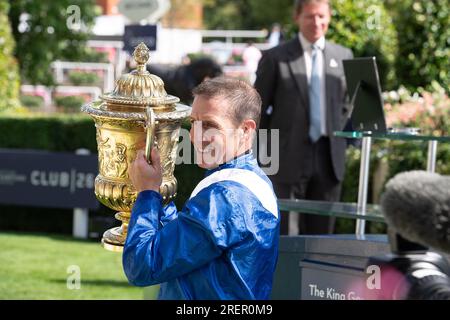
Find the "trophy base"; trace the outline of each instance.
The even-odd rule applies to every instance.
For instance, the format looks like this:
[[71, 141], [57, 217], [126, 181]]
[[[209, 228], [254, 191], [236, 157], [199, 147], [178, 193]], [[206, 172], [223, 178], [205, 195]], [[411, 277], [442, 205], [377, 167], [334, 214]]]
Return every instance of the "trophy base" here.
[[113, 244], [106, 242], [106, 240], [104, 239], [101, 240], [102, 246], [103, 248], [109, 251], [116, 252], [123, 252], [123, 245]]
[[122, 212], [118, 212], [115, 216], [118, 220], [122, 221], [122, 225], [120, 227], [116, 227], [108, 230], [103, 234], [102, 245], [106, 250], [116, 252], [123, 252], [123, 247], [126, 240], [128, 226], [129, 216], [127, 213]]

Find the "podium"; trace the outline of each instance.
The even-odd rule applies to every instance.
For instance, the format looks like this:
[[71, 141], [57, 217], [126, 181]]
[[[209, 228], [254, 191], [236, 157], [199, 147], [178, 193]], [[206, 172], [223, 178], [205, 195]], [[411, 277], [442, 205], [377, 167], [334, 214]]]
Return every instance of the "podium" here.
[[[357, 219], [357, 225], [355, 234], [345, 235], [319, 235], [279, 236], [279, 254], [277, 266], [274, 277], [271, 299], [276, 300], [318, 299], [337, 300], [347, 300], [370, 299], [370, 290], [377, 290], [370, 287], [370, 278], [373, 274], [374, 270], [367, 267], [369, 257], [384, 255], [390, 253], [390, 248], [387, 235], [365, 235], [365, 221], [385, 222], [379, 205], [367, 204], [367, 196], [370, 152], [372, 139], [412, 141], [428, 141], [428, 154], [427, 171], [435, 172], [437, 142], [450, 142], [450, 136], [416, 135], [401, 133], [334, 132], [336, 136], [347, 138], [359, 138], [363, 140], [361, 156], [358, 199], [357, 203], [326, 202], [322, 201], [278, 199], [279, 211], [293, 211], [310, 214], [333, 216], [342, 218]], [[145, 299], [155, 299], [157, 292], [157, 286], [144, 288]]]
[[369, 176], [369, 164], [372, 139], [411, 141], [428, 141], [427, 171], [434, 172], [436, 166], [437, 142], [450, 142], [450, 136], [445, 136], [410, 134], [405, 132], [377, 133], [353, 131], [349, 132], [340, 131], [335, 132], [335, 136], [346, 138], [357, 138], [362, 139], [358, 196], [357, 203], [336, 203], [306, 200], [298, 200], [278, 199], [279, 210], [348, 218], [357, 220], [355, 235], [280, 236], [279, 251], [279, 257], [273, 283], [272, 299], [329, 299], [333, 300], [370, 299], [370, 277], [374, 270], [368, 269], [366, 265], [369, 257], [384, 255], [390, 253], [390, 247], [388, 242], [387, 235], [365, 235], [365, 221], [385, 222], [380, 206], [367, 204], [367, 195]]
[[[450, 136], [436, 135], [431, 133], [429, 134], [411, 134], [407, 127], [403, 129], [397, 129], [387, 133], [352, 131], [340, 131], [334, 132], [334, 136], [345, 138], [355, 138], [362, 139], [359, 181], [357, 205], [357, 213], [360, 215], [366, 215], [367, 211], [367, 197], [369, 177], [370, 149], [371, 150], [372, 139], [406, 141], [421, 141], [428, 142], [427, 162], [427, 166], [426, 170], [430, 172], [435, 172], [437, 149], [438, 142], [450, 142]], [[362, 235], [365, 233], [365, 219], [358, 219], [356, 225], [356, 235]]]
[[[271, 299], [300, 300], [308, 299], [346, 300], [368, 299], [366, 282], [373, 273], [365, 267], [369, 257], [387, 254], [390, 250], [387, 235], [351, 235], [314, 235], [280, 236], [278, 261], [275, 273]], [[368, 205], [366, 215], [359, 215], [357, 205], [349, 203], [337, 203], [303, 200], [289, 200], [281, 199], [278, 201], [280, 210], [298, 211], [304, 213], [323, 215], [379, 222], [385, 222], [378, 205]]]

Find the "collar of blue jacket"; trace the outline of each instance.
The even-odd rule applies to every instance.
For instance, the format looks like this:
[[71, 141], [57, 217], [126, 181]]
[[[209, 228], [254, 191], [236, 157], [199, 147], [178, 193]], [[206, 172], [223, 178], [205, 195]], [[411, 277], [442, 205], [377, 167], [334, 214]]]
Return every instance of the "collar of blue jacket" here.
[[232, 168], [241, 167], [250, 162], [255, 162], [256, 164], [256, 160], [254, 157], [251, 148], [244, 153], [232, 159], [225, 163], [224, 163], [213, 169], [207, 170], [205, 176], [208, 176], [220, 170], [228, 168]]

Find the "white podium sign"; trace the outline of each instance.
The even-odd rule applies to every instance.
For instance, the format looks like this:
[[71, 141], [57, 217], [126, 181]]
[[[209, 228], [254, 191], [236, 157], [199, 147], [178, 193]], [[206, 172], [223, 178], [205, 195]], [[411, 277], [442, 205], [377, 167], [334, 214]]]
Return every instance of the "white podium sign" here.
[[129, 19], [132, 23], [138, 23], [144, 19], [148, 21], [149, 23], [153, 23], [160, 19], [170, 8], [170, 0], [120, 0], [118, 7], [119, 12]]

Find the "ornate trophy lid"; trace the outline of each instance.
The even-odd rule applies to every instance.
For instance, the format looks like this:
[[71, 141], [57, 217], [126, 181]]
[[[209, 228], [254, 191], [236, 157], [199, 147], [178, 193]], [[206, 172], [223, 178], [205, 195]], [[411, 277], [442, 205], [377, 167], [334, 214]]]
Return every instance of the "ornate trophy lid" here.
[[101, 100], [108, 102], [106, 103], [121, 104], [138, 106], [163, 105], [173, 104], [179, 102], [179, 98], [167, 94], [164, 87], [164, 83], [160, 77], [149, 73], [146, 69], [146, 65], [149, 59], [150, 52], [147, 46], [142, 42], [134, 49], [133, 57], [137, 64], [137, 68], [130, 73], [122, 75], [119, 80], [116, 81], [116, 86], [114, 90], [101, 96]]

